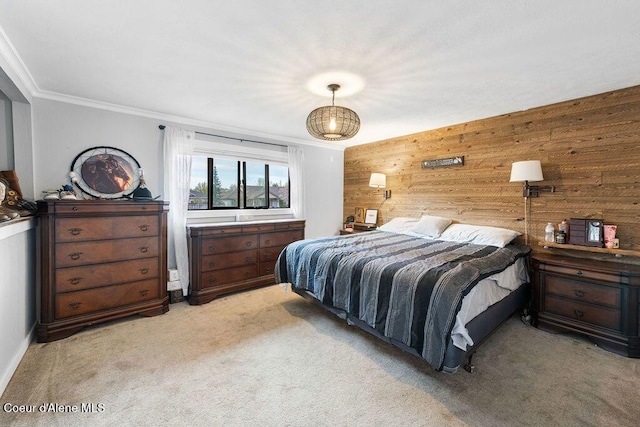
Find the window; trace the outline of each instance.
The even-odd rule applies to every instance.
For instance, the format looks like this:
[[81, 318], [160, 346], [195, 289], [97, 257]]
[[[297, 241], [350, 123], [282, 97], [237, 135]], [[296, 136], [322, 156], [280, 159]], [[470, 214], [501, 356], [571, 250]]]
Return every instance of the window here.
[[235, 159], [201, 156], [194, 156], [192, 160], [189, 210], [248, 209], [259, 209], [290, 208], [290, 193], [289, 172], [287, 166], [256, 161], [243, 161]]

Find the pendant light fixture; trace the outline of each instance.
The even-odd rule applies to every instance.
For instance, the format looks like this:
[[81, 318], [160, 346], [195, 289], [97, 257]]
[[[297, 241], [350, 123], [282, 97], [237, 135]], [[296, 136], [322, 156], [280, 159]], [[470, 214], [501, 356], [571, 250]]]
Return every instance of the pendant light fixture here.
[[354, 111], [348, 108], [339, 106], [335, 106], [335, 92], [341, 88], [338, 84], [331, 84], [326, 87], [332, 92], [332, 105], [320, 107], [314, 110], [308, 115], [306, 124], [307, 129], [311, 136], [320, 139], [332, 141], [346, 140], [356, 135], [360, 127], [360, 118]]

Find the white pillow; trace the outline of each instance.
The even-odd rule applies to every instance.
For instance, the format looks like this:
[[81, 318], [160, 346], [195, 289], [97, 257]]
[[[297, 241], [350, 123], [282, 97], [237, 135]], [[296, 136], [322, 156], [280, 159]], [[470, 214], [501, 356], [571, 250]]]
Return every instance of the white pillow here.
[[421, 219], [417, 223], [410, 231], [430, 238], [438, 238], [443, 231], [450, 225], [452, 221], [451, 219], [437, 216], [423, 215]]
[[503, 247], [509, 243], [518, 236], [522, 234], [512, 230], [502, 228], [486, 226], [481, 226], [466, 224], [451, 224], [438, 238], [442, 240], [493, 246]]
[[378, 230], [383, 231], [395, 233], [404, 233], [415, 225], [419, 220], [415, 218], [399, 217], [392, 219], [378, 228]]

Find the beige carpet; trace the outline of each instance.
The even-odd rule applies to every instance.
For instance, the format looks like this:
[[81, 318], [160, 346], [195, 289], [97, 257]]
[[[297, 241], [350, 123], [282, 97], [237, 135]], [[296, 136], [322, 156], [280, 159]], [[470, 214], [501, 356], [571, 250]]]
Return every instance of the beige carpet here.
[[[0, 401], [1, 405], [35, 405], [36, 413], [6, 413], [0, 406], [0, 426], [112, 426], [116, 425], [149, 426], [169, 425], [210, 426], [384, 426], [411, 425], [538, 426], [637, 425], [640, 418], [640, 361], [611, 354], [577, 337], [549, 334], [524, 325], [516, 317], [507, 322], [473, 358], [478, 371], [472, 375], [462, 370], [453, 376], [436, 372], [420, 360], [387, 345], [276, 285], [225, 297], [202, 306], [174, 303], [167, 315], [151, 318], [133, 318], [87, 329], [67, 339], [51, 343], [31, 345]], [[93, 413], [37, 412], [42, 403], [65, 405], [100, 404]]]

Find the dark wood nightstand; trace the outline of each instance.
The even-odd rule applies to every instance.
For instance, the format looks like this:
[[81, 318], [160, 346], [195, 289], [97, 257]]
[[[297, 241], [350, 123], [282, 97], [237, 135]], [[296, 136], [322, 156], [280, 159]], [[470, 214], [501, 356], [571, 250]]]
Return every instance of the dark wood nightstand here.
[[537, 327], [550, 332], [576, 332], [586, 336], [605, 349], [629, 357], [640, 358], [640, 320], [638, 315], [640, 300], [640, 266], [604, 261], [545, 255], [537, 255], [533, 258], [534, 280], [534, 314], [537, 320]]

